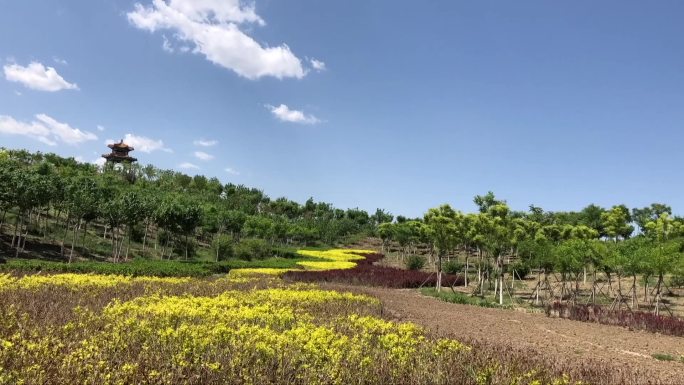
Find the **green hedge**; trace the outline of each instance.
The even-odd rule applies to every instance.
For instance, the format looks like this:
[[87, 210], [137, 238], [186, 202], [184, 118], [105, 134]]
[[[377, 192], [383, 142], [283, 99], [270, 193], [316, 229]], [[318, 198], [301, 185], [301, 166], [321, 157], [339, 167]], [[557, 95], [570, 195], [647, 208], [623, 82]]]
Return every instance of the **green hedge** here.
[[200, 277], [228, 273], [231, 269], [244, 268], [294, 268], [299, 261], [311, 260], [307, 258], [270, 258], [266, 259], [250, 261], [230, 260], [218, 262], [195, 262], [136, 260], [122, 263], [98, 262], [75, 262], [70, 264], [62, 262], [56, 262], [39, 260], [13, 259], [4, 264], [0, 264], [0, 271], [5, 272], [34, 273], [38, 272], [53, 273], [83, 273], [112, 274], [132, 276], [185, 277], [183, 276]]

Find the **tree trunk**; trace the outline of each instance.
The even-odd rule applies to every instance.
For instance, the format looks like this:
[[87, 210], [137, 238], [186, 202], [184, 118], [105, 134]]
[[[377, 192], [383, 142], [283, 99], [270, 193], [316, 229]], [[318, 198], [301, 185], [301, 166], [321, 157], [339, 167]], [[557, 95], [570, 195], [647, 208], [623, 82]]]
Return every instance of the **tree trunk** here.
[[64, 234], [62, 238], [61, 245], [61, 251], [60, 253], [63, 258], [64, 256], [65, 243], [68, 235], [70, 219], [70, 211], [67, 211], [67, 216], [65, 220], [64, 230]]
[[18, 215], [15, 219], [15, 227], [12, 239], [11, 246], [11, 247], [15, 247], [15, 242], [16, 244], [18, 233], [19, 235], [20, 216]]
[[442, 269], [442, 252], [441, 250], [438, 254], [437, 267], [436, 291], [439, 292], [441, 291]]
[[127, 226], [128, 228], [128, 238], [126, 250], [125, 255], [124, 261], [128, 261], [129, 254], [131, 242], [131, 226]]
[[637, 296], [636, 289], [637, 286], [636, 285], [637, 279], [636, 274], [633, 274], [633, 278], [632, 293], [632, 309], [636, 309]]
[[79, 218], [77, 225], [74, 225], [74, 228], [72, 241], [69, 258], [68, 263], [72, 263], [73, 254], [77, 238], [77, 233], [81, 223], [81, 219]]
[[[494, 292], [495, 298], [498, 292], [498, 288], [499, 280], [498, 273], [497, 271], [497, 276], [495, 281], [494, 284]], [[491, 289], [491, 286], [490, 287]]]
[[539, 292], [541, 284], [541, 270], [539, 270], [538, 273], [538, 281], [536, 289], [535, 298], [535, 305], [538, 305], [539, 299]]
[[87, 232], [88, 222], [86, 221], [85, 220], [83, 228], [82, 241], [82, 245], [85, 250], [87, 250]]
[[0, 234], [2, 233], [2, 229], [4, 225], [5, 218], [6, 216], [7, 210], [3, 210], [2, 216], [0, 220]]
[[116, 228], [112, 226], [111, 231], [112, 248], [112, 252], [111, 256], [115, 263], [116, 261], [116, 240], [115, 242], [116, 236]]
[[185, 238], [185, 259], [187, 262], [188, 258], [188, 236], [186, 233]]
[[142, 254], [145, 255], [146, 247], [146, 242], [148, 234], [149, 228], [149, 224], [147, 221], [145, 224], [145, 228], [143, 241], [142, 248]]
[[[16, 245], [15, 258], [17, 258], [19, 254], [21, 239], [21, 229], [23, 226], [23, 221], [24, 219], [23, 212], [20, 212], [20, 219], [18, 218], [16, 227], [15, 228], [15, 238], [18, 231], [18, 238], [16, 241]], [[13, 239], [13, 246], [14, 244], [14, 237]]]
[[[468, 261], [469, 263], [469, 258], [467, 254], [466, 255], [465, 262], [464, 281], [464, 287], [468, 288], [468, 274], [469, 266]], [[467, 253], [467, 250], [466, 251]]]
[[663, 275], [664, 274], [660, 273], [658, 279], [656, 290], [655, 299], [655, 305], [654, 314], [659, 316], [661, 297], [661, 290], [663, 279]]

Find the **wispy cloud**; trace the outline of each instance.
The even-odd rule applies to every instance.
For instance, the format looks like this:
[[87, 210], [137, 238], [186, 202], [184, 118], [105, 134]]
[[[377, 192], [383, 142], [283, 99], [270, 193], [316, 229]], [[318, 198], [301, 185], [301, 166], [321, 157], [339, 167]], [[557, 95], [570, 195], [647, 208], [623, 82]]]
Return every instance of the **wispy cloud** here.
[[[162, 140], [158, 139], [153, 139], [148, 137], [127, 133], [123, 139], [125, 143], [135, 148], [135, 150], [140, 151], [146, 153], [151, 153], [156, 151], [173, 152], [170, 148], [167, 148]], [[119, 142], [112, 139], [108, 139], [107, 144], [115, 142]]]
[[225, 170], [226, 172], [232, 175], [240, 175], [240, 172], [230, 167], [225, 168]]
[[53, 118], [45, 114], [37, 114], [32, 122], [25, 122], [19, 121], [10, 116], [0, 115], [0, 134], [15, 135], [19, 135], [29, 137], [51, 146], [55, 146], [59, 143], [70, 145], [75, 145], [80, 143], [98, 139], [95, 134], [72, 127], [69, 124], [60, 122]]
[[273, 115], [279, 120], [286, 122], [305, 124], [315, 124], [320, 123], [320, 120], [316, 117], [312, 115], [303, 113], [303, 111], [291, 109], [285, 104], [281, 104], [276, 107], [272, 105], [266, 105], [266, 108], [270, 110]]
[[196, 151], [195, 153], [194, 151], [194, 156], [199, 159], [203, 161], [208, 161], [214, 159], [214, 156], [205, 152], [200, 151]]
[[41, 91], [54, 92], [62, 90], [79, 89], [77, 84], [68, 82], [52, 67], [47, 67], [38, 62], [32, 62], [27, 66], [22, 66], [18, 64], [8, 64], [3, 67], [5, 78], [9, 81], [22, 83], [27, 88]]
[[200, 167], [194, 164], [188, 162], [184, 162], [179, 165], [179, 168], [187, 170], [199, 170], [200, 168]]
[[319, 72], [326, 70], [326, 66], [325, 62], [317, 60], [318, 59], [311, 58], [310, 61], [312, 68]]
[[198, 139], [193, 142], [194, 145], [196, 146], [209, 147], [214, 146], [219, 143], [217, 142], [219, 141], [213, 140]]
[[69, 63], [66, 60], [56, 56], [54, 56], [53, 59], [54, 62], [58, 64], [66, 66]]

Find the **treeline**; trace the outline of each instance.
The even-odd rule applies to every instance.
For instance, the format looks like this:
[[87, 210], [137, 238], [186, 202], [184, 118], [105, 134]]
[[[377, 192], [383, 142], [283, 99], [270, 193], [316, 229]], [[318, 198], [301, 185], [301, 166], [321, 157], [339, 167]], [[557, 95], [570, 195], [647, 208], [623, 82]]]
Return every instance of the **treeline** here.
[[93, 231], [109, 244], [108, 256], [112, 261], [126, 260], [134, 254], [167, 259], [178, 258], [191, 259], [201, 247], [211, 248], [212, 258], [217, 260], [237, 256], [245, 259], [271, 256], [273, 246], [333, 244], [353, 235], [372, 235], [380, 223], [392, 221], [391, 215], [379, 209], [372, 216], [360, 209], [339, 210], [328, 203], [309, 200], [302, 204], [283, 198], [271, 199], [260, 190], [233, 184], [223, 184], [217, 179], [199, 175], [192, 177], [178, 172], [133, 164], [123, 166], [108, 164], [103, 169], [53, 154], [32, 153], [22, 150], [2, 150], [0, 154], [0, 230], [11, 236], [10, 246], [17, 257], [25, 250], [27, 238], [61, 246], [61, 255], [73, 261], [75, 248], [91, 252]]
[[[474, 290], [484, 295], [486, 282], [494, 279], [494, 291], [503, 305], [504, 291], [511, 289], [514, 278], [526, 275], [533, 269], [539, 273], [535, 291], [536, 299], [555, 299], [577, 301], [581, 285], [591, 280], [590, 302], [595, 303], [597, 295], [605, 295], [613, 301], [613, 307], [628, 306], [637, 307], [639, 300], [637, 289], [639, 282], [644, 288], [643, 300], [654, 307], [655, 312], [659, 313], [666, 276], [680, 276], [684, 270], [684, 219], [672, 216], [671, 208], [663, 204], [653, 204], [649, 207], [629, 209], [621, 204], [606, 209], [592, 204], [578, 212], [546, 212], [535, 205], [527, 212], [512, 211], [504, 200], [498, 200], [492, 192], [473, 198], [480, 212], [464, 214], [446, 205], [431, 209], [422, 218], [414, 219], [399, 218], [397, 222], [380, 224], [378, 231], [385, 247], [391, 240], [398, 243], [404, 255], [415, 254], [418, 248], [428, 248], [430, 255], [435, 257], [439, 276], [442, 270], [442, 259], [447, 255], [463, 255], [465, 259], [464, 271], [467, 285], [468, 273], [472, 267], [477, 269], [477, 283]], [[623, 278], [631, 278], [631, 283], [627, 288], [622, 285]], [[656, 281], [648, 291], [650, 280]], [[437, 288], [441, 286], [438, 279]]]

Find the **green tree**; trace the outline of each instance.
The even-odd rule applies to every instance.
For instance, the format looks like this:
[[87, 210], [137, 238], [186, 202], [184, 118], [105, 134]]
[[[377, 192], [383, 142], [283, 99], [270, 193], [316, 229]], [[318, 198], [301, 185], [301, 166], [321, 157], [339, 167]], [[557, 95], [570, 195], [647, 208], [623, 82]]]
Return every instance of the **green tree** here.
[[601, 214], [601, 220], [607, 236], [611, 238], [616, 242], [620, 239], [626, 239], [630, 237], [634, 230], [634, 227], [630, 225], [631, 219], [630, 213], [625, 205], [615, 205], [608, 211]]
[[435, 208], [429, 209], [424, 218], [424, 222], [430, 229], [434, 246], [437, 250], [437, 275], [436, 290], [441, 292], [442, 268], [442, 262], [443, 256], [454, 246], [454, 236], [456, 232], [455, 218], [457, 213], [447, 204]]

